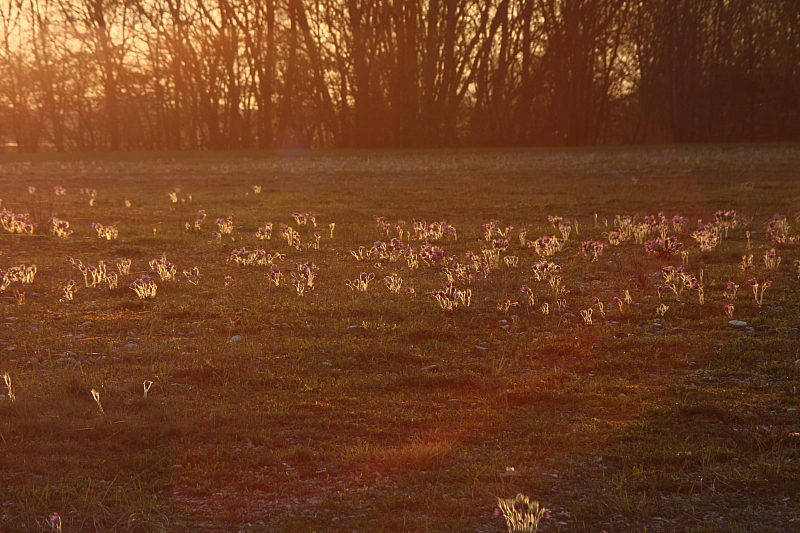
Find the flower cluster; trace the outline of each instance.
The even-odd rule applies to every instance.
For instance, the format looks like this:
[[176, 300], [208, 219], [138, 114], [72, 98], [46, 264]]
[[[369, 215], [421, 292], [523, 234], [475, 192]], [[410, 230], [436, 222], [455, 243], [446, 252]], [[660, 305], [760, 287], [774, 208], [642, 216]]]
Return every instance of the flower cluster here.
[[597, 261], [598, 258], [603, 252], [608, 245], [602, 242], [589, 240], [582, 243], [580, 249], [581, 254], [588, 258], [591, 257], [590, 261], [593, 262]]
[[[67, 255], [66, 260], [75, 266], [79, 271], [83, 275], [86, 287], [95, 287], [107, 281], [107, 267], [105, 261], [100, 261], [97, 267], [90, 265], [84, 265], [78, 258], [77, 260]], [[116, 286], [115, 279], [108, 284]], [[92, 281], [89, 281], [90, 277]]]
[[698, 242], [701, 251], [706, 251], [714, 249], [722, 240], [722, 232], [719, 226], [712, 224], [701, 225], [689, 235]]
[[109, 225], [105, 227], [99, 223], [92, 223], [90, 227], [97, 232], [98, 238], [104, 238], [107, 240], [117, 239], [118, 235], [118, 231], [114, 227]]
[[375, 257], [379, 263], [386, 262], [392, 263], [405, 256], [409, 247], [405, 245], [397, 238], [394, 238], [389, 242], [376, 241], [367, 254]]
[[457, 241], [457, 232], [455, 228], [444, 220], [428, 224], [424, 219], [420, 221], [412, 221], [412, 235], [408, 238], [428, 243], [442, 240], [447, 237], [451, 237]]
[[534, 533], [538, 530], [539, 522], [543, 519], [551, 519], [551, 512], [545, 508], [540, 506], [538, 501], [531, 502], [528, 497], [522, 494], [517, 494], [514, 499], [506, 499], [498, 498], [498, 503], [500, 508], [495, 511], [495, 515], [502, 516], [505, 518], [509, 533]]
[[267, 222], [263, 227], [259, 227], [256, 233], [256, 237], [260, 240], [270, 240], [272, 235], [273, 227], [272, 222]]
[[731, 301], [735, 300], [737, 290], [739, 286], [732, 281], [728, 281], [726, 287], [727, 290], [723, 292], [723, 296], [727, 299]]
[[247, 249], [245, 246], [240, 249], [233, 249], [228, 256], [227, 261], [246, 266], [255, 265], [265, 266], [273, 264], [275, 260], [285, 260], [285, 254], [277, 253], [269, 254], [263, 250], [256, 250], [252, 251]]
[[282, 280], [283, 276], [278, 265], [272, 263], [269, 273], [265, 275], [275, 286], [279, 286], [281, 280]]
[[763, 304], [763, 298], [765, 290], [771, 286], [773, 282], [771, 280], [767, 280], [760, 284], [754, 277], [747, 282], [751, 285], [754, 295], [755, 302], [760, 306]]
[[262, 190], [262, 186], [260, 185], [251, 185], [251, 189], [252, 189], [254, 194], [260, 194]]
[[782, 258], [776, 255], [776, 252], [774, 248], [772, 248], [766, 252], [762, 258], [763, 261], [767, 270], [776, 270], [781, 262]]
[[448, 266], [443, 266], [442, 271], [451, 283], [457, 281], [470, 284], [474, 278], [478, 276], [487, 277], [491, 267], [486, 260], [475, 255], [467, 251], [467, 258], [473, 261], [468, 264], [463, 264], [456, 262]]
[[149, 265], [152, 271], [158, 274], [162, 281], [174, 281], [178, 270], [175, 264], [167, 260], [165, 251], [160, 258], [149, 261]]
[[286, 225], [282, 225], [280, 231], [282, 237], [286, 240], [288, 245], [293, 247], [298, 250], [301, 250], [302, 246], [301, 241], [300, 234], [296, 231], [290, 226]]
[[369, 283], [375, 278], [375, 274], [371, 273], [361, 272], [358, 278], [354, 279], [356, 280], [345, 279], [345, 284], [354, 291], [365, 292], [367, 291]]
[[229, 235], [233, 233], [234, 226], [233, 225], [233, 215], [231, 215], [226, 218], [228, 219], [218, 218], [216, 219], [216, 223], [218, 227], [220, 235]]
[[157, 288], [157, 284], [146, 274], [141, 276], [141, 278], [134, 281], [129, 287], [136, 292], [137, 296], [141, 299], [153, 298], [156, 296]]
[[194, 267], [187, 270], [189, 271], [185, 270], [181, 273], [186, 277], [188, 282], [198, 286], [201, 275], [200, 277], [200, 272], [198, 267]]
[[60, 186], [54, 186], [54, 192], [55, 196], [65, 196], [66, 194], [66, 189]]
[[535, 306], [535, 297], [533, 292], [531, 288], [530, 289], [527, 285], [523, 285], [520, 287], [520, 291], [527, 295], [527, 302], [530, 308]]
[[189, 231], [190, 230], [199, 231], [207, 217], [207, 213], [203, 210], [199, 210], [196, 217], [195, 221], [192, 225], [188, 222], [185, 223], [186, 230]]
[[76, 286], [76, 282], [74, 280], [70, 280], [67, 285], [62, 288], [62, 292], [64, 296], [63, 300], [69, 301], [73, 301], [74, 297], [74, 290]]
[[23, 264], [18, 265], [20, 266], [10, 267], [7, 272], [0, 269], [0, 293], [4, 292], [12, 283], [17, 282], [24, 284], [32, 284], [37, 270], [36, 265], [26, 266]]
[[720, 210], [714, 213], [712, 223], [715, 226], [721, 229], [724, 233], [727, 238], [729, 230], [738, 226], [740, 221], [735, 210], [728, 210], [726, 211]]
[[309, 224], [309, 223], [313, 224], [313, 227], [316, 227], [317, 225], [315, 216], [307, 213], [303, 213], [293, 212], [292, 215], [298, 225], [305, 226]]
[[[484, 232], [484, 241], [489, 242], [496, 238], [508, 238], [509, 233], [515, 228], [512, 226], [508, 226], [503, 229], [501, 229], [500, 223], [496, 220], [493, 219], [482, 225]], [[524, 244], [524, 236], [525, 232], [524, 228], [521, 232], [522, 236], [521, 239]]]
[[400, 294], [398, 293], [404, 292], [407, 294], [414, 295], [416, 291], [412, 288], [406, 287], [404, 289], [403, 285], [404, 281], [401, 276], [395, 273], [392, 273], [385, 277], [384, 281], [389, 291], [395, 294]]
[[302, 296], [306, 288], [313, 290], [315, 283], [316, 275], [318, 271], [318, 267], [314, 265], [312, 261], [307, 261], [309, 262], [298, 264], [293, 264], [294, 272], [292, 272], [292, 284], [295, 288], [299, 296]]
[[444, 283], [444, 290], [435, 290], [430, 293], [438, 302], [442, 309], [449, 311], [459, 307], [469, 307], [471, 303], [471, 299], [472, 293], [471, 289], [462, 290], [457, 288], [454, 284], [448, 281]]
[[766, 227], [766, 232], [773, 244], [793, 244], [797, 243], [800, 237], [794, 236], [789, 236], [790, 227], [785, 215], [775, 214], [770, 220], [765, 223]]
[[550, 278], [563, 272], [561, 266], [549, 262], [544, 259], [533, 264], [532, 267], [533, 274], [537, 281], [549, 281]]
[[59, 220], [56, 216], [52, 216], [49, 220], [51, 227], [50, 231], [52, 235], [59, 237], [66, 238], [74, 232], [69, 229], [69, 222], [65, 220]]
[[528, 246], [533, 248], [536, 253], [541, 257], [550, 257], [563, 249], [565, 242], [564, 238], [559, 238], [555, 236], [550, 237], [548, 236], [543, 236], [532, 242], [529, 241]]
[[131, 260], [126, 258], [118, 258], [116, 264], [120, 274], [124, 275], [128, 275], [130, 272]]
[[4, 207], [1, 213], [0, 211], [0, 221], [5, 231], [15, 234], [32, 234], [37, 226], [37, 224], [31, 221], [27, 211], [20, 214], [16, 214], [12, 211], [6, 210]]
[[682, 243], [678, 242], [677, 237], [674, 235], [663, 239], [657, 238], [653, 240], [649, 240], [644, 243], [644, 247], [645, 253], [650, 253], [661, 258], [668, 258], [680, 252], [680, 248], [684, 245]]

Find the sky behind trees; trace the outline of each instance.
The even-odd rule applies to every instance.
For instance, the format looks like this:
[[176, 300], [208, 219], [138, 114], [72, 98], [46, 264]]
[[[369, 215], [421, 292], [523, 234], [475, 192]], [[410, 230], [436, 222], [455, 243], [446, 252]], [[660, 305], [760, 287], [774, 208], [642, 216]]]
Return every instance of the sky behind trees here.
[[325, 147], [346, 148], [472, 146], [575, 146], [605, 144], [800, 141], [800, 1], [786, 0], [2, 0], [0, 16], [0, 143], [15, 143], [24, 151], [160, 150]]

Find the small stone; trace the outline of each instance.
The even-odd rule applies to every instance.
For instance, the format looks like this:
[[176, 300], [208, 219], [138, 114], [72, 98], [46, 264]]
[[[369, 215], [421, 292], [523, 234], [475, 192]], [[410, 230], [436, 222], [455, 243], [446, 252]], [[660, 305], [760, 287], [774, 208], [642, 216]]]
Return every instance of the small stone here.
[[431, 366], [424, 367], [422, 370], [424, 371], [431, 372], [435, 372], [439, 370], [439, 366], [437, 365], [429, 365]]
[[124, 348], [130, 350], [134, 350], [138, 349], [138, 345], [134, 343], [129, 343], [125, 345]]
[[235, 335], [230, 338], [230, 342], [238, 342], [242, 340], [242, 337], [239, 335]]
[[735, 320], [731, 320], [727, 323], [731, 326], [737, 328], [743, 328], [747, 327], [747, 323], [743, 321]]
[[79, 325], [79, 327], [84, 328], [92, 327], [93, 325], [93, 323], [89, 321], [88, 321]]
[[618, 397], [619, 400], [623, 400], [627, 399], [627, 395], [623, 393], [621, 393]]

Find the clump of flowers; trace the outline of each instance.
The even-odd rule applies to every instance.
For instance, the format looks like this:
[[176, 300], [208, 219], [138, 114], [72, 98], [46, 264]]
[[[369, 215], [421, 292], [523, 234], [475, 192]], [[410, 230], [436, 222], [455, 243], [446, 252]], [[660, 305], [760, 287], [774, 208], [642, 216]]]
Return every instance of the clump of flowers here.
[[755, 278], [751, 278], [748, 282], [752, 288], [754, 294], [754, 298], [757, 305], [761, 306], [763, 302], [763, 297], [765, 290], [771, 286], [773, 281], [767, 280], [760, 284]]
[[550, 278], [561, 273], [562, 269], [561, 266], [549, 262], [545, 260], [536, 262], [532, 266], [533, 274], [537, 281], [549, 281]]
[[11, 267], [6, 271], [0, 270], [0, 293], [4, 292], [12, 283], [17, 282], [24, 284], [29, 284], [33, 283], [37, 270], [36, 264], [28, 266], [21, 264], [19, 266]]
[[562, 250], [565, 243], [565, 239], [554, 236], [543, 236], [534, 241], [529, 243], [529, 247], [532, 247], [537, 254], [542, 257], [549, 257]]
[[272, 222], [267, 222], [263, 227], [259, 227], [256, 233], [256, 237], [260, 240], [270, 240], [272, 235], [273, 227]]
[[253, 265], [267, 266], [273, 264], [275, 260], [285, 260], [285, 254], [277, 253], [269, 254], [263, 250], [256, 250], [252, 251], [247, 249], [245, 246], [240, 249], [233, 249], [228, 256], [227, 261], [246, 266]]
[[280, 231], [282, 237], [286, 240], [288, 245], [293, 247], [298, 250], [301, 250], [302, 246], [301, 241], [300, 234], [296, 231], [290, 226], [286, 225], [282, 225]]
[[305, 226], [309, 224], [309, 223], [313, 224], [313, 228], [317, 226], [315, 216], [307, 213], [303, 213], [293, 212], [292, 215], [298, 225]]
[[76, 286], [76, 282], [74, 280], [70, 280], [67, 285], [62, 288], [63, 300], [69, 301], [73, 301], [74, 297], [74, 290]]
[[192, 225], [188, 222], [184, 223], [187, 230], [199, 231], [207, 217], [207, 213], [203, 210], [199, 210], [196, 217], [195, 221]]
[[121, 275], [128, 275], [130, 272], [131, 260], [126, 258], [118, 258], [116, 264], [116, 265]]
[[585, 324], [587, 325], [591, 325], [593, 324], [592, 317], [593, 311], [592, 307], [587, 309], [583, 310], [580, 311], [581, 316], [583, 319]]
[[444, 290], [435, 290], [430, 293], [438, 302], [442, 309], [449, 311], [459, 307], [469, 307], [471, 303], [471, 297], [472, 293], [471, 289], [460, 290], [452, 283], [448, 281], [444, 283]]
[[457, 241], [457, 229], [444, 220], [428, 224], [424, 219], [420, 221], [412, 221], [412, 232], [409, 238], [427, 243], [443, 240], [445, 238], [450, 237]]
[[590, 262], [595, 262], [598, 258], [603, 252], [608, 245], [602, 242], [589, 240], [582, 243], [580, 249], [581, 254], [588, 258], [590, 258]]
[[360, 272], [359, 277], [353, 280], [345, 279], [345, 284], [354, 291], [365, 292], [367, 291], [369, 283], [375, 278], [375, 273]]
[[734, 305], [732, 304], [727, 304], [723, 306], [723, 310], [729, 319], [731, 319], [733, 315], [734, 309]]
[[145, 274], [138, 279], [131, 283], [129, 287], [135, 292], [140, 299], [155, 298], [158, 286], [149, 276]]
[[233, 233], [234, 226], [233, 225], [233, 215], [231, 215], [225, 219], [221, 218], [217, 218], [216, 223], [218, 227], [220, 235], [229, 235]]
[[0, 214], [0, 223], [7, 232], [15, 234], [32, 234], [37, 226], [36, 223], [32, 222], [27, 211], [17, 214], [4, 208]]
[[520, 493], [514, 499], [506, 499], [498, 498], [499, 509], [495, 511], [495, 515], [502, 516], [505, 518], [509, 533], [535, 533], [538, 529], [539, 524], [542, 519], [551, 519], [551, 514], [549, 510], [539, 505], [537, 501], [530, 501], [528, 497]]
[[260, 185], [251, 185], [251, 189], [252, 189], [254, 194], [260, 194], [262, 190], [262, 186]]
[[728, 281], [726, 287], [727, 290], [723, 292], [723, 296], [727, 299], [731, 301], [735, 300], [736, 296], [737, 290], [740, 287], [732, 281]]
[[393, 272], [384, 278], [384, 282], [388, 290], [394, 294], [398, 294], [402, 292], [405, 292], [409, 294], [414, 294], [414, 288], [403, 287], [404, 280], [401, 276]]
[[272, 263], [269, 273], [265, 275], [275, 286], [279, 286], [281, 280], [282, 280], [283, 276], [278, 265]]
[[712, 224], [708, 224], [706, 225], [700, 225], [690, 236], [697, 241], [701, 251], [713, 250], [721, 241], [722, 235], [720, 228]]
[[118, 236], [118, 231], [112, 226], [104, 226], [99, 223], [92, 223], [90, 227], [97, 232], [98, 238], [109, 240], [116, 239]]
[[774, 248], [772, 248], [767, 252], [766, 251], [762, 259], [767, 270], [773, 270], [777, 269], [781, 262], [782, 258], [776, 255], [776, 252]]
[[773, 244], [793, 244], [797, 242], [799, 238], [789, 236], [790, 227], [785, 215], [775, 214], [770, 220], [766, 222], [766, 232]]
[[526, 285], [520, 286], [520, 291], [527, 295], [527, 303], [531, 308], [535, 306], [535, 297], [533, 292], [531, 288]]
[[57, 237], [66, 238], [74, 232], [69, 229], [69, 222], [65, 220], [60, 219], [55, 216], [51, 216], [49, 220], [51, 227], [50, 231], [52, 235]]
[[60, 186], [54, 186], [54, 192], [55, 196], [65, 196], [66, 194], [66, 189]]
[[173, 263], [167, 260], [165, 252], [160, 258], [149, 261], [149, 266], [151, 267], [151, 271], [157, 273], [162, 281], [174, 281], [177, 273], [177, 266]]
[[[483, 224], [484, 234], [484, 239], [486, 242], [490, 242], [496, 238], [507, 238], [509, 234], [514, 228], [513, 226], [508, 226], [503, 229], [497, 220], [492, 219], [487, 223]], [[524, 246], [524, 238], [525, 232], [524, 228], [521, 232], [521, 241]]]
[[668, 258], [680, 252], [680, 248], [684, 245], [678, 242], [677, 237], [673, 235], [664, 239], [657, 238], [653, 240], [646, 241], [644, 244], [645, 253], [650, 253], [662, 258]]
[[798, 275], [798, 279], [800, 279], [800, 260], [795, 260], [794, 263], [794, 265], [797, 270]]
[[181, 273], [186, 277], [188, 282], [194, 285], [199, 285], [200, 276], [200, 272], [198, 267], [194, 267], [188, 270], [185, 270]]
[[295, 287], [301, 297], [302, 296], [306, 288], [314, 290], [316, 275], [318, 271], [318, 267], [311, 261], [308, 262], [299, 264], [295, 263], [293, 264], [294, 272], [292, 272], [292, 283]]

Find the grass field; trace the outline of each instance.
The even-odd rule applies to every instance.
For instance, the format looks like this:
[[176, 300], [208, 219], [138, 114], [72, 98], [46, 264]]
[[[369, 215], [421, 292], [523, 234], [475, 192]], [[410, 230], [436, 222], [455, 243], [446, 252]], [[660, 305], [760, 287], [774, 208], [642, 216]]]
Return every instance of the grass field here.
[[0, 206], [7, 229], [0, 228], [0, 267], [5, 273], [0, 330], [0, 477], [1, 530], [67, 532], [506, 532], [497, 500], [523, 493], [551, 510], [539, 532], [795, 531], [800, 527], [800, 420], [798, 409], [800, 300], [800, 146], [785, 145], [580, 150], [254, 153], [0, 156]]

